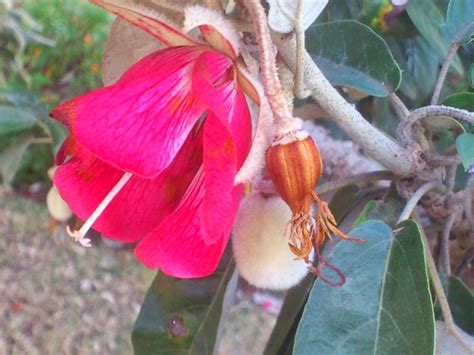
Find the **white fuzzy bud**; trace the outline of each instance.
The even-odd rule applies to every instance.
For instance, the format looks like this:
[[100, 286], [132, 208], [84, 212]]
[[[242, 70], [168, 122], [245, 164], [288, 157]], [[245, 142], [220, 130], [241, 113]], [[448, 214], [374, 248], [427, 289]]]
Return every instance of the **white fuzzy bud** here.
[[47, 195], [46, 201], [49, 212], [53, 219], [57, 220], [59, 222], [64, 223], [68, 221], [72, 216], [72, 211], [66, 203], [61, 197], [56, 187], [52, 186]]
[[308, 272], [308, 265], [302, 260], [295, 260], [295, 255], [289, 250], [288, 239], [285, 235], [286, 227], [291, 218], [291, 211], [284, 201], [278, 197], [265, 197], [258, 193], [253, 193], [242, 200], [234, 226], [233, 235], [233, 250], [238, 269], [243, 278], [256, 287], [277, 290], [286, 290], [298, 284]]

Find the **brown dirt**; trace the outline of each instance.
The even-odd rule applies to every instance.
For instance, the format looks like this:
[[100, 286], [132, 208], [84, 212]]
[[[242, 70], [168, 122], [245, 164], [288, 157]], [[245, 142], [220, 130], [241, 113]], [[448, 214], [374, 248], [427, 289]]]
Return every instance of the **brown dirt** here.
[[[129, 250], [114, 250], [102, 244], [86, 249], [73, 242], [64, 232], [64, 227], [59, 227], [53, 235], [48, 229], [49, 217], [46, 207], [32, 200], [14, 196], [6, 196], [0, 192], [0, 354], [132, 354], [130, 332], [147, 289], [156, 272], [147, 269], [140, 264]], [[231, 309], [219, 353], [224, 354], [261, 354], [276, 317], [268, 314], [252, 303], [244, 300]]]

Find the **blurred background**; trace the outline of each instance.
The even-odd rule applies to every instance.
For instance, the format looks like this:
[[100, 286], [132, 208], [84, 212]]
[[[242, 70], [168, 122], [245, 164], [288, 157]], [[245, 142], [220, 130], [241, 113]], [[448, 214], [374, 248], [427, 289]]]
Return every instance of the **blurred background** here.
[[[0, 188], [0, 354], [132, 354], [130, 333], [147, 290], [156, 272], [144, 268], [133, 256], [130, 249], [120, 245], [99, 243], [87, 251], [69, 238], [64, 232], [64, 226], [53, 220], [48, 212], [45, 201], [56, 211], [56, 220], [65, 221], [71, 216], [51, 193], [51, 169], [54, 155], [66, 135], [64, 127], [49, 118], [48, 113], [57, 103], [102, 86], [101, 57], [113, 16], [83, 0], [37, 1], [0, 1], [0, 174], [2, 178]], [[252, 301], [252, 292], [240, 291], [241, 302], [231, 311], [227, 334], [222, 343], [222, 354], [232, 349], [243, 353], [260, 352], [275, 320], [275, 315], [263, 310]], [[255, 302], [266, 302], [266, 307], [275, 308], [271, 303], [272, 297]]]

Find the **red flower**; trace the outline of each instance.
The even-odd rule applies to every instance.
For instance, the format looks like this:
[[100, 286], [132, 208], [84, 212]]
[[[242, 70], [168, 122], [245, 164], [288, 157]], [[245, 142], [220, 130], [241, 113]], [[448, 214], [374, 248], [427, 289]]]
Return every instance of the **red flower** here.
[[[234, 186], [234, 179], [250, 149], [251, 127], [249, 110], [238, 80], [241, 76], [234, 65], [237, 55], [231, 43], [210, 26], [201, 26], [202, 34], [214, 48], [196, 42], [155, 19], [126, 10], [108, 7], [108, 9], [145, 29], [170, 47], [150, 54], [128, 69], [114, 85], [90, 92], [60, 105], [50, 115], [67, 126], [70, 134], [57, 157], [59, 167], [54, 177], [54, 182], [63, 198], [80, 218], [87, 221], [81, 230], [74, 232], [74, 237], [87, 246], [88, 242], [84, 235], [90, 226], [101, 232], [103, 236], [125, 242], [138, 242], [134, 253], [142, 263], [151, 268], [159, 268], [168, 275], [185, 278], [204, 277], [214, 271], [226, 245], [243, 191], [242, 184]], [[176, 43], [182, 46], [169, 46]]]

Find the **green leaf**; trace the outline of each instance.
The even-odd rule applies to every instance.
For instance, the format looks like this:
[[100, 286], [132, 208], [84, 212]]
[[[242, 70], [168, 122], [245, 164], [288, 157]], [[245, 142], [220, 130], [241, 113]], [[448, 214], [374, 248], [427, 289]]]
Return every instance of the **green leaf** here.
[[0, 171], [2, 176], [3, 184], [5, 188], [9, 188], [9, 186], [13, 180], [21, 164], [22, 158], [31, 142], [33, 138], [33, 134], [26, 132], [13, 138], [8, 146], [0, 152]]
[[451, 106], [457, 108], [464, 109], [469, 111], [474, 112], [474, 92], [460, 92], [462, 93], [457, 93], [450, 96], [445, 99], [444, 100], [442, 104], [447, 106]]
[[47, 126], [49, 136], [51, 137], [54, 154], [56, 154], [64, 141], [68, 134], [67, 130], [62, 124], [57, 121], [48, 118], [44, 121], [46, 128]]
[[355, 221], [353, 225], [353, 229], [354, 228], [365, 222], [369, 220], [369, 212], [376, 208], [377, 204], [377, 202], [373, 200], [369, 200]]
[[417, 224], [411, 220], [403, 222], [398, 228], [404, 228], [394, 236], [389, 226], [380, 221], [370, 220], [358, 226], [350, 235], [365, 237], [367, 243], [362, 245], [343, 241], [334, 249], [329, 261], [341, 269], [346, 274], [346, 283], [340, 288], [332, 287], [320, 281], [316, 280], [303, 313], [296, 335], [294, 354], [311, 354], [316, 351], [322, 354], [340, 354], [344, 353], [359, 354], [433, 354], [434, 350], [435, 334], [433, 310], [424, 253], [423, 241]]
[[4, 135], [18, 132], [30, 129], [34, 127], [37, 123], [37, 118], [31, 113], [15, 107], [5, 106], [0, 106], [0, 135]]
[[[440, 8], [438, 4], [432, 0], [417, 0], [415, 1], [410, 1], [406, 9], [410, 18], [418, 30], [429, 43], [436, 52], [443, 58], [445, 58], [451, 45], [449, 41], [442, 35], [439, 29], [439, 25], [445, 22], [444, 12]], [[458, 73], [462, 75], [464, 71], [458, 56], [456, 56], [453, 61], [453, 67]]]
[[223, 308], [228, 308], [226, 296], [226, 286], [235, 289], [237, 282], [237, 273], [233, 274], [235, 267], [234, 262], [230, 260], [230, 255], [222, 259], [217, 271], [209, 277], [197, 279], [177, 279], [158, 272], [146, 296], [132, 333], [132, 341], [135, 354], [161, 354], [165, 353], [180, 354], [212, 354], [218, 334]]
[[[461, 279], [455, 276], [449, 276], [446, 281], [447, 285], [445, 288], [449, 304], [455, 323], [462, 329], [470, 335], [474, 335], [474, 295], [470, 289], [465, 285]], [[440, 320], [442, 317], [438, 302], [435, 303], [435, 311], [436, 319]]]
[[352, 88], [374, 96], [386, 96], [397, 89], [401, 80], [401, 71], [384, 40], [367, 26], [352, 20], [340, 20], [311, 26], [306, 33], [306, 49], [331, 83]]
[[432, 116], [426, 118], [422, 120], [423, 126], [427, 129], [432, 132], [440, 132], [451, 131], [464, 133], [466, 130], [461, 122], [451, 117], [447, 116]]
[[474, 88], [474, 64], [471, 64], [468, 75], [468, 79], [470, 87], [473, 88]]
[[421, 36], [399, 40], [392, 38], [386, 40], [395, 58], [399, 64], [403, 73], [400, 87], [400, 91], [411, 100], [415, 103], [422, 103], [432, 93], [438, 74], [440, 65], [442, 61], [441, 57], [435, 53], [429, 43]]
[[[265, 348], [264, 354], [268, 355], [279, 354], [291, 354], [294, 337], [302, 312], [305, 302], [314, 282], [315, 276], [310, 274], [297, 286], [287, 291], [283, 304], [276, 323]], [[333, 213], [336, 221], [341, 222], [346, 215], [363, 195], [363, 191], [356, 185], [349, 185], [338, 190], [331, 200], [329, 206]]]
[[456, 142], [457, 151], [466, 170], [471, 170], [474, 163], [474, 134], [470, 133], [464, 133], [457, 137]]
[[451, 0], [448, 7], [446, 23], [442, 25], [440, 29], [442, 34], [450, 41], [453, 43], [460, 43], [465, 45], [474, 39], [474, 2], [471, 0]]

